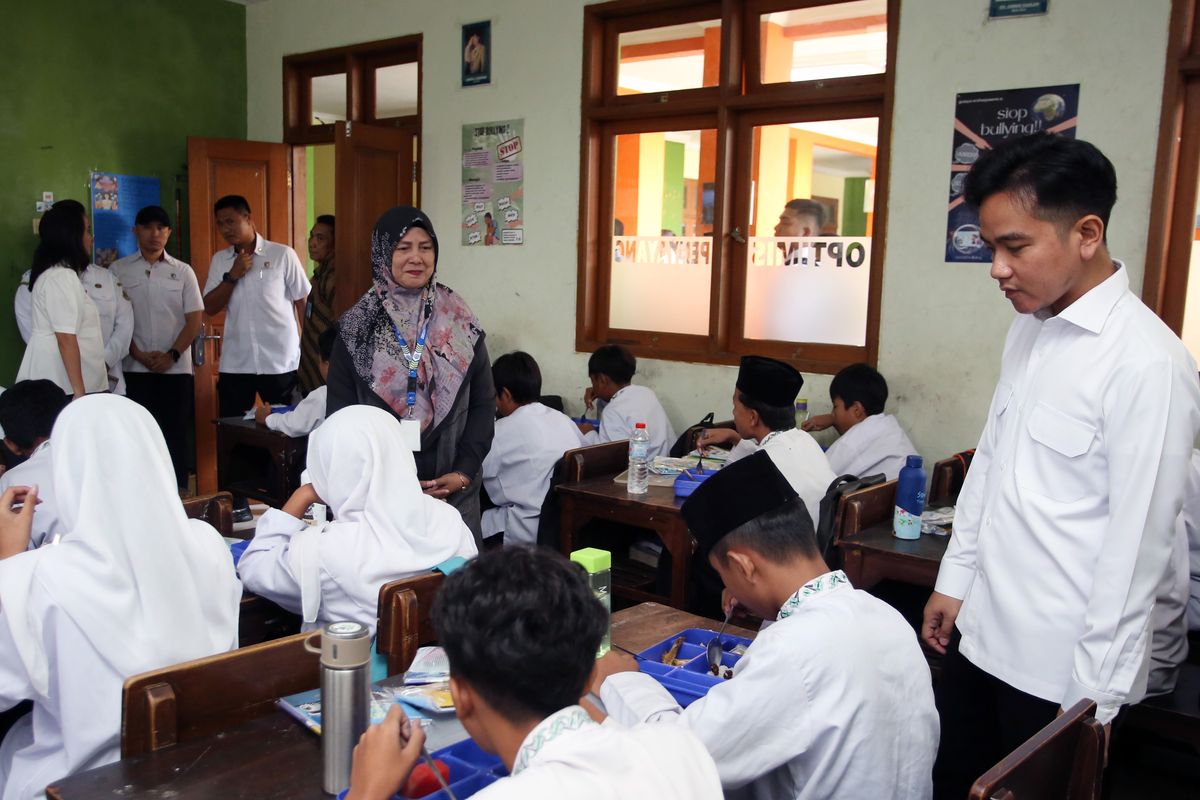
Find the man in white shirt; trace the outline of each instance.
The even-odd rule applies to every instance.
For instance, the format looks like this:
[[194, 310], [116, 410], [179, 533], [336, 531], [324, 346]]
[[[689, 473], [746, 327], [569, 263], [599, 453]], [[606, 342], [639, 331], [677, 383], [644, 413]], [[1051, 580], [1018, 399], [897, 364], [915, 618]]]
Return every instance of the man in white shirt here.
[[[509, 774], [474, 795], [478, 800], [596, 800], [612, 798], [654, 798], [658, 800], [718, 800], [722, 795], [716, 768], [699, 739], [687, 730], [644, 726], [627, 730], [610, 721], [599, 725], [580, 704], [596, 661], [595, 655], [608, 625], [608, 615], [594, 595], [581, 568], [550, 550], [519, 547], [486, 552], [446, 578], [435, 602], [432, 620], [449, 662], [451, 694], [459, 721], [481, 749], [499, 756]], [[386, 800], [399, 791], [420, 756], [425, 737], [421, 727], [408, 722], [397, 705], [384, 722], [366, 731], [355, 750], [348, 800]]]
[[[1150, 662], [1150, 615], [1167, 568], [1193, 444], [1200, 427], [1200, 388], [1195, 365], [1179, 340], [1129, 289], [1125, 267], [1109, 255], [1104, 234], [1117, 189], [1113, 165], [1090, 143], [1043, 134], [1005, 142], [980, 158], [967, 177], [965, 198], [979, 208], [981, 236], [993, 251], [991, 274], [1018, 313], [1008, 332], [988, 419], [958, 501], [955, 529], [924, 615], [922, 637], [937, 652], [949, 651], [938, 688], [944, 742], [934, 774], [938, 796], [962, 798], [975, 778], [1068, 707], [1085, 697], [1097, 701], [1097, 720], [1108, 726], [1122, 705], [1142, 698]], [[955, 627], [962, 641], [951, 642]]]
[[897, 479], [900, 469], [905, 466], [907, 456], [918, 453], [894, 416], [883, 413], [888, 395], [887, 383], [883, 376], [868, 364], [859, 363], [846, 366], [836, 374], [830, 385], [832, 413], [809, 418], [801, 427], [806, 431], [824, 430], [832, 425], [840, 436], [824, 452], [835, 475], [853, 475], [861, 477], [883, 473], [888, 481]]
[[1200, 631], [1200, 450], [1194, 450], [1191, 459], [1183, 508], [1177, 524], [1182, 530], [1187, 545], [1189, 562], [1189, 594], [1187, 610], [1188, 631]]
[[58, 385], [47, 379], [18, 381], [0, 396], [0, 426], [4, 431], [4, 444], [10, 451], [27, 459], [0, 475], [0, 495], [10, 486], [37, 486], [39, 503], [34, 511], [29, 549], [35, 549], [64, 532], [57, 510], [51, 470], [50, 435], [57, 417], [70, 400]]
[[327, 396], [327, 387], [325, 383], [329, 369], [329, 362], [338, 334], [338, 325], [334, 323], [319, 334], [317, 345], [319, 354], [318, 373], [321, 384], [314, 389], [290, 411], [275, 413], [267, 402], [255, 408], [256, 423], [294, 438], [309, 435], [324, 422], [326, 416]]
[[187, 488], [191, 457], [187, 450], [187, 430], [194, 422], [194, 385], [191, 346], [202, 325], [203, 303], [196, 276], [190, 265], [167, 254], [166, 248], [171, 232], [170, 218], [165, 210], [157, 205], [139, 209], [133, 230], [138, 243], [138, 251], [113, 263], [111, 269], [120, 281], [133, 304], [134, 320], [133, 340], [124, 363], [128, 396], [150, 412], [162, 431], [180, 488]]
[[481, 517], [484, 540], [503, 533], [503, 544], [536, 545], [542, 504], [546, 497], [554, 468], [566, 451], [582, 446], [582, 438], [573, 422], [565, 414], [540, 404], [542, 380], [537, 362], [527, 353], [518, 351], [501, 356], [492, 365], [493, 380], [496, 390], [497, 419], [491, 448], [483, 462], [482, 471], [485, 490], [494, 507], [485, 509]]
[[765, 453], [756, 453], [726, 467], [699, 487], [683, 505], [683, 513], [701, 554], [720, 575], [736, 603], [775, 623], [762, 631], [733, 668], [733, 676], [684, 709], [630, 657], [613, 651], [598, 660], [593, 685], [613, 718], [621, 723], [658, 722], [663, 728], [684, 727], [698, 735], [714, 758], [727, 796], [766, 800], [881, 797], [920, 800], [928, 797], [939, 726], [928, 667], [913, 632], [900, 614], [882, 601], [852, 587], [842, 571], [830, 571], [820, 556], [812, 523], [793, 488]]
[[310, 284], [297, 254], [288, 246], [265, 240], [256, 230], [247, 200], [237, 194], [220, 198], [213, 207], [217, 228], [230, 247], [215, 254], [209, 266], [204, 292], [204, 311], [211, 317], [227, 310], [220, 357], [218, 387], [220, 417], [240, 416], [253, 406], [256, 393], [269, 403], [284, 404], [291, 402], [300, 355], [300, 325]]
[[[800, 237], [807, 238], [820, 236], [824, 223], [825, 209], [817, 202], [811, 199], [797, 198], [789, 201], [781, 212], [773, 233], [775, 237]], [[803, 256], [801, 249], [796, 243], [786, 243], [782, 242], [777, 245], [785, 256], [785, 265], [799, 265]]]
[[588, 370], [591, 387], [585, 392], [584, 405], [590, 408], [596, 399], [605, 403], [601, 412], [599, 429], [586, 422], [579, 423], [579, 430], [583, 434], [585, 444], [594, 444], [631, 438], [637, 423], [645, 423], [650, 438], [649, 457], [668, 456], [677, 436], [654, 391], [646, 387], [630, 385], [636, 370], [636, 359], [630, 351], [621, 345], [603, 345], [589, 357]]

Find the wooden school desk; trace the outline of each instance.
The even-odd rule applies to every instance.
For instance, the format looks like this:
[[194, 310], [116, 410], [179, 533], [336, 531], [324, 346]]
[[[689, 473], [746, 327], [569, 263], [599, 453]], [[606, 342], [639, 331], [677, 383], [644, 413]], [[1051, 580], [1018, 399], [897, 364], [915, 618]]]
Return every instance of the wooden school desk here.
[[291, 437], [258, 425], [252, 420], [231, 417], [216, 419], [217, 465], [218, 489], [260, 500], [275, 508], [282, 507], [295, 489], [299, 487], [300, 476], [305, 467], [307, 448], [307, 437]]
[[[267, 800], [274, 798], [329, 800], [321, 788], [321, 740], [282, 711], [275, 711], [212, 737], [127, 759], [56, 781], [46, 789], [50, 800], [111, 800], [145, 795], [183, 800], [219, 798], [226, 800]], [[612, 614], [612, 641], [636, 652], [689, 627], [714, 628], [714, 621], [650, 602]], [[726, 633], [752, 639], [756, 633], [731, 626]]]
[[890, 521], [865, 528], [857, 533], [843, 537], [838, 544], [844, 559], [843, 568], [855, 589], [868, 590], [886, 578], [934, 589], [941, 559], [948, 546], [949, 536], [922, 535], [918, 540], [905, 540], [894, 537]]

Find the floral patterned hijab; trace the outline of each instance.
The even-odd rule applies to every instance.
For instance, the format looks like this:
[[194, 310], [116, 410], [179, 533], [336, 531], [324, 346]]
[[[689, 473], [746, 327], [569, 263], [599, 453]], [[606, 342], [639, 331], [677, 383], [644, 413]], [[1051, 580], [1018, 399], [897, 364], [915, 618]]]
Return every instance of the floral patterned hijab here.
[[[352, 358], [355, 371], [400, 417], [407, 417], [408, 366], [396, 336], [398, 332], [413, 353], [422, 327], [428, 318], [426, 345], [418, 366], [417, 400], [412, 415], [421, 422], [422, 431], [438, 425], [449, 413], [473, 359], [475, 344], [483, 334], [476, 316], [458, 294], [435, 281], [439, 245], [432, 223], [421, 210], [403, 205], [384, 212], [373, 229], [371, 244], [374, 285], [340, 320], [340, 334]], [[414, 290], [404, 289], [392, 276], [392, 254], [400, 240], [415, 226], [428, 232], [434, 247], [435, 271], [427, 286]]]

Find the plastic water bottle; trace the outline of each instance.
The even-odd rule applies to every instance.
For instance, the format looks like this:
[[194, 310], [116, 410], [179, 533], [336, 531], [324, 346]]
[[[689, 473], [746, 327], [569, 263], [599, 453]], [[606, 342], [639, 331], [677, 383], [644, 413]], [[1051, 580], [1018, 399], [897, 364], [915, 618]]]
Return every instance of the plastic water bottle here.
[[809, 418], [808, 402], [806, 398], [797, 398], [794, 404], [795, 414], [795, 423], [797, 428], [801, 427]]
[[899, 472], [893, 526], [894, 537], [913, 540], [921, 538], [921, 516], [925, 507], [926, 495], [925, 491], [926, 475], [923, 466], [923, 458], [918, 455], [908, 455], [905, 466]]
[[630, 440], [629, 449], [627, 484], [627, 490], [629, 494], [644, 494], [648, 493], [649, 477], [649, 436], [645, 423], [637, 423], [633, 435]]
[[[571, 560], [582, 565], [588, 573], [590, 585], [596, 597], [602, 604], [607, 614], [611, 614], [611, 552], [595, 548], [585, 548], [571, 553]], [[597, 658], [606, 654], [611, 648], [611, 623], [608, 624], [598, 650]]]

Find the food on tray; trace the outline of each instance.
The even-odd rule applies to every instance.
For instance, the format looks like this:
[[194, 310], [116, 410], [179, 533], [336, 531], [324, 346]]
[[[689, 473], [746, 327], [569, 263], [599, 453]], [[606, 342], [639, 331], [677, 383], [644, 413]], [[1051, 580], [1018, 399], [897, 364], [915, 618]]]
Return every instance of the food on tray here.
[[709, 672], [714, 676], [720, 677], [726, 680], [733, 678], [733, 672], [732, 668], [719, 665], [710, 665]]
[[661, 662], [666, 665], [675, 667], [682, 666], [687, 663], [688, 659], [682, 659], [678, 658], [678, 654], [685, 640], [683, 636], [679, 636], [673, 641], [671, 645], [663, 654], [661, 658]]

